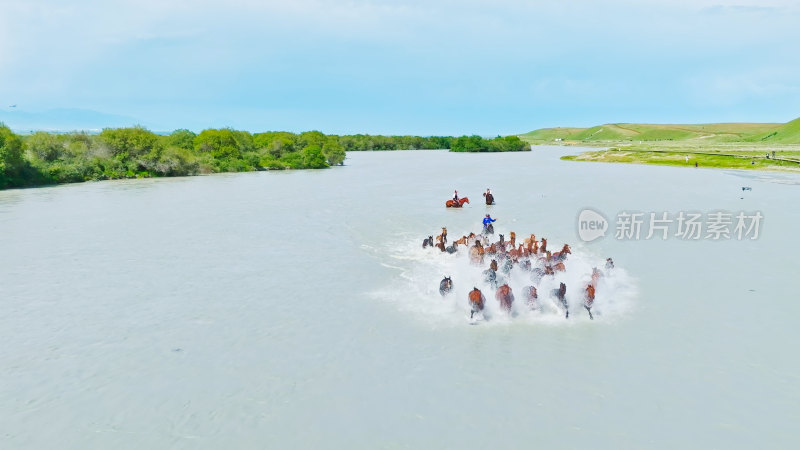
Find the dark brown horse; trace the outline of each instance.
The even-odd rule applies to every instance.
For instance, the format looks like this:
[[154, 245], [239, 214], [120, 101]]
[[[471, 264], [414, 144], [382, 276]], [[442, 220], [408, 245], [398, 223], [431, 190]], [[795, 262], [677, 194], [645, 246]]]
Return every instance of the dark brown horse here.
[[500, 303], [501, 308], [502, 308], [508, 312], [510, 312], [514, 298], [513, 293], [511, 289], [508, 284], [504, 284], [497, 289], [496, 296], [497, 299]]
[[484, 308], [485, 302], [485, 298], [481, 292], [478, 288], [474, 288], [473, 290], [469, 292], [468, 297], [471, 310], [470, 318], [473, 318], [474, 313], [482, 311]]
[[483, 193], [483, 195], [485, 198], [485, 204], [488, 205], [493, 205], [494, 203], [494, 198], [492, 194], [490, 193]]
[[566, 286], [562, 281], [559, 288], [552, 291], [554, 296], [559, 302], [564, 309], [566, 313], [566, 319], [569, 315], [568, 305], [566, 297]]
[[458, 202], [455, 202], [455, 201], [451, 199], [446, 201], [446, 207], [453, 207], [458, 208], [462, 207], [465, 203], [469, 203], [469, 199], [467, 197], [463, 197], [458, 200]]
[[452, 290], [452, 281], [450, 277], [446, 277], [441, 280], [439, 290], [440, 294], [444, 297], [447, 294]]

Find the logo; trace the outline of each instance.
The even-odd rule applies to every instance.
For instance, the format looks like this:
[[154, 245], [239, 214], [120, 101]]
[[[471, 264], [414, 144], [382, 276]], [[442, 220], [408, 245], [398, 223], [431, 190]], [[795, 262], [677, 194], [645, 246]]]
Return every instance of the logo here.
[[592, 209], [586, 208], [579, 213], [578, 220], [578, 232], [579, 238], [585, 242], [590, 242], [604, 236], [609, 226], [608, 222], [602, 214]]

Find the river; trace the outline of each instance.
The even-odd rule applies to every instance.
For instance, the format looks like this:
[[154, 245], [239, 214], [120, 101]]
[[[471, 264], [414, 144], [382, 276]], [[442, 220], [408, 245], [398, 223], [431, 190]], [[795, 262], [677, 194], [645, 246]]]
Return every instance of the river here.
[[[631, 448], [795, 448], [800, 442], [795, 427], [800, 418], [800, 365], [797, 286], [800, 210], [800, 175], [560, 161], [559, 156], [578, 149], [535, 147], [531, 153], [456, 154], [440, 151], [349, 153], [345, 166], [319, 171], [264, 172], [179, 178], [99, 182], [0, 192], [0, 447], [97, 449], [184, 448]], [[551, 250], [572, 244], [566, 272], [539, 289], [546, 311], [530, 313], [518, 292], [529, 280], [512, 273], [510, 285], [517, 294], [513, 317], [503, 313], [467, 257], [421, 248], [422, 239], [446, 226], [451, 240], [479, 228], [486, 212], [496, 219], [496, 234], [547, 237]], [[758, 239], [643, 239], [615, 239], [614, 220], [622, 211], [761, 213]], [[601, 267], [608, 256], [617, 264], [600, 282], [592, 321], [575, 299], [568, 320], [545, 297], [557, 280], [566, 280], [571, 300], [578, 297], [591, 267]], [[606, 237], [585, 244], [578, 237], [577, 214], [586, 207], [602, 213], [612, 223]], [[473, 326], [467, 319], [466, 293], [477, 284], [485, 291], [490, 318]], [[455, 188], [473, 201], [461, 210], [443, 208]], [[442, 299], [437, 284], [445, 274], [454, 278], [454, 293]], [[480, 193], [490, 186], [498, 204], [485, 207]]]

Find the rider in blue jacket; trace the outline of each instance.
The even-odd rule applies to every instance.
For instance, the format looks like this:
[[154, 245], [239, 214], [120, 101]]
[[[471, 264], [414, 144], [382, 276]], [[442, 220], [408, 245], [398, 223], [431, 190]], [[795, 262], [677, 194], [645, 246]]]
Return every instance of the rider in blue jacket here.
[[485, 218], [483, 220], [483, 227], [485, 228], [491, 223], [496, 221], [496, 219], [492, 219], [489, 214], [486, 214]]

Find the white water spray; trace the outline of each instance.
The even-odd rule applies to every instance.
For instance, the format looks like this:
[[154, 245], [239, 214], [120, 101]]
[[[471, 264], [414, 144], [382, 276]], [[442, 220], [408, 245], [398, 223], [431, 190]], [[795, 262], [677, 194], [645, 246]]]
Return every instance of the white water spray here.
[[[609, 321], [622, 317], [632, 309], [635, 303], [636, 289], [632, 279], [623, 268], [604, 269], [605, 256], [595, 255], [583, 248], [574, 248], [565, 261], [566, 270], [550, 276], [544, 276], [537, 282], [533, 272], [524, 270], [516, 263], [508, 274], [502, 270], [501, 258], [497, 257], [500, 268], [497, 272], [497, 285], [508, 283], [515, 297], [510, 314], [502, 309], [495, 295], [496, 289], [485, 280], [484, 272], [493, 258], [487, 255], [483, 264], [477, 265], [470, 261], [467, 247], [459, 246], [456, 254], [443, 253], [437, 248], [422, 248], [422, 237], [403, 236], [394, 242], [387, 242], [383, 249], [373, 249], [378, 253], [383, 265], [398, 271], [398, 275], [388, 286], [372, 293], [375, 298], [394, 303], [403, 312], [434, 325], [463, 325], [470, 312], [468, 293], [475, 287], [481, 290], [486, 299], [484, 313], [486, 320], [481, 322], [486, 325], [535, 324], [559, 325], [586, 324], [590, 322], [589, 314], [583, 306], [586, 286], [590, 283], [593, 268], [599, 268], [603, 273], [596, 285], [596, 296], [591, 310], [595, 321]], [[551, 291], [558, 289], [561, 282], [566, 283], [569, 318], [565, 318], [565, 311]], [[538, 292], [539, 309], [530, 309], [524, 297], [523, 288], [534, 285]], [[453, 290], [443, 297], [439, 291], [440, 280], [448, 276], [452, 278]], [[549, 248], [560, 249], [562, 243], [551, 242]], [[500, 233], [490, 236], [490, 240], [496, 242]], [[450, 241], [457, 239], [460, 233], [452, 233]]]

